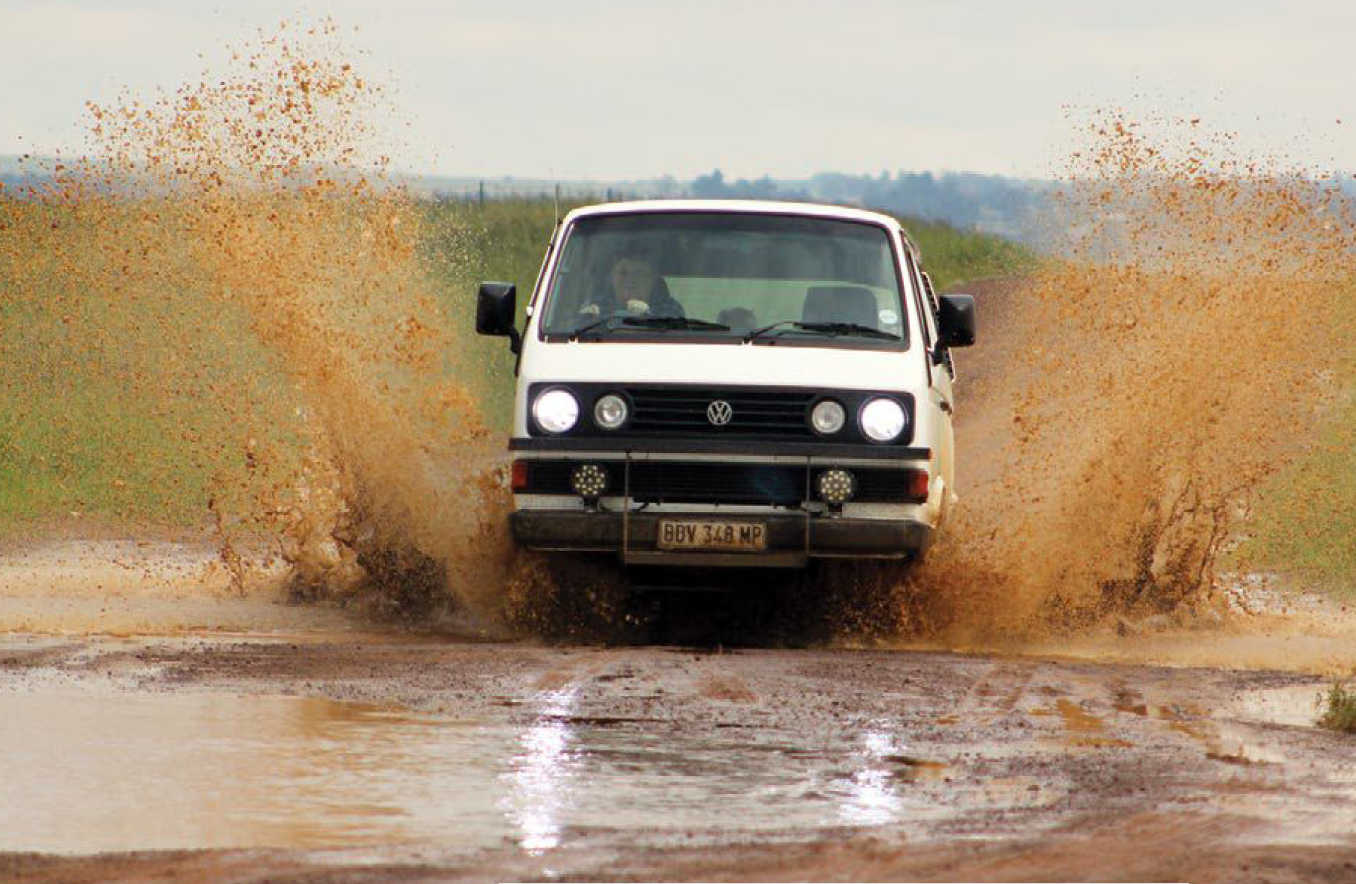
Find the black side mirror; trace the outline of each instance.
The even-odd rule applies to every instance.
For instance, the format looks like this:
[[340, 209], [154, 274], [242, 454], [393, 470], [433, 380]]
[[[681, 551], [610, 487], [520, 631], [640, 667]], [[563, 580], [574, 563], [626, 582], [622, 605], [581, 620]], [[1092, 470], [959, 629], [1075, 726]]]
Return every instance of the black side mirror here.
[[476, 330], [478, 334], [490, 336], [507, 336], [510, 340], [510, 350], [516, 355], [521, 351], [521, 337], [515, 325], [516, 313], [516, 285], [508, 283], [482, 282], [479, 288], [476, 313]]
[[944, 294], [939, 297], [939, 344], [943, 347], [968, 347], [975, 343], [975, 304], [973, 296], [965, 294]]

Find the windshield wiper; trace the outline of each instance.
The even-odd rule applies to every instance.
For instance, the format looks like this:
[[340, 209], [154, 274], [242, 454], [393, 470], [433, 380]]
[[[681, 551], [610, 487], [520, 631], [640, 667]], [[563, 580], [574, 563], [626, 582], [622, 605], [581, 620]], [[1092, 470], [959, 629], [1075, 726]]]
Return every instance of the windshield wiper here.
[[610, 328], [609, 324], [616, 320], [624, 318], [619, 314], [614, 313], [576, 328], [569, 332], [568, 338], [571, 342], [577, 340], [581, 335], [593, 330], [606, 326]]
[[626, 316], [622, 321], [625, 325], [660, 329], [729, 331], [731, 326], [725, 324], [678, 316]]
[[799, 330], [831, 335], [851, 335], [897, 341], [901, 339], [899, 335], [872, 327], [855, 323], [835, 322], [806, 322], [790, 320], [784, 320], [752, 331], [745, 336], [744, 341], [748, 342], [766, 333], [789, 325]]
[[700, 330], [727, 331], [731, 328], [725, 324], [678, 316], [635, 316], [619, 314], [612, 314], [579, 327], [569, 333], [569, 341], [577, 340], [580, 336], [596, 329], [614, 330], [617, 322], [627, 326], [664, 330]]

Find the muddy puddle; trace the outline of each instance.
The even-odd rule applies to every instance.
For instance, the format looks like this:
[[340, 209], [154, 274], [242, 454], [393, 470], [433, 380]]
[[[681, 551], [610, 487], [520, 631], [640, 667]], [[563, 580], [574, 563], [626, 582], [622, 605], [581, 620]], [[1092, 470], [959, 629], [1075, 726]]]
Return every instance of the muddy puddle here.
[[1231, 705], [1232, 714], [1242, 721], [1293, 727], [1311, 727], [1321, 714], [1326, 690], [1323, 684], [1306, 683], [1258, 690], [1240, 695]]
[[[1086, 868], [1066, 854], [1104, 830], [1120, 876], [1137, 880], [1254, 880], [1213, 868], [1213, 878], [1181, 865], [1199, 852], [1309, 851], [1328, 881], [1356, 855], [1356, 785], [1347, 738], [1313, 726], [1310, 710], [1326, 681], [1287, 673], [1123, 666], [934, 653], [815, 650], [704, 653], [672, 648], [563, 649], [511, 643], [181, 637], [143, 640], [10, 637], [0, 643], [0, 879], [7, 861], [50, 871], [35, 881], [150, 880], [155, 863], [183, 872], [196, 863], [220, 879], [227, 864], [252, 880], [283, 863], [347, 869], [391, 863], [476, 873], [474, 880], [580, 879], [720, 880], [763, 867], [739, 865], [741, 851], [782, 859], [812, 847], [826, 865], [778, 866], [777, 878], [848, 876], [843, 857], [884, 857], [889, 866], [858, 879], [924, 879], [895, 866], [930, 854], [964, 858], [1008, 850], [1055, 859], [1022, 880], [1099, 878], [1101, 851]], [[663, 865], [673, 856], [734, 864], [723, 874]], [[244, 853], [127, 854], [145, 848], [234, 848]], [[1176, 854], [1158, 852], [1164, 839], [1177, 839]]]
[[7, 695], [0, 699], [0, 730], [6, 750], [0, 762], [7, 800], [0, 812], [0, 849], [81, 852], [196, 846], [325, 846], [453, 831], [469, 842], [490, 842], [500, 835], [483, 803], [487, 794], [486, 762], [493, 754], [493, 742], [466, 723], [412, 717], [391, 709], [317, 699], [182, 694], [129, 696], [70, 692]]
[[495, 721], [411, 712], [394, 707], [311, 698], [190, 693], [139, 694], [69, 691], [0, 694], [0, 784], [0, 851], [79, 853], [176, 848], [273, 847], [318, 848], [435, 841], [444, 851], [516, 846], [531, 852], [551, 850], [571, 831], [643, 831], [651, 837], [689, 838], [703, 831], [722, 841], [749, 832], [765, 837], [838, 827], [883, 826], [928, 813], [929, 801], [914, 786], [943, 779], [946, 766], [910, 757], [897, 735], [868, 728], [812, 753], [753, 731], [722, 736], [673, 734], [660, 723], [636, 719], [575, 717], [571, 690], [544, 695], [524, 721]]

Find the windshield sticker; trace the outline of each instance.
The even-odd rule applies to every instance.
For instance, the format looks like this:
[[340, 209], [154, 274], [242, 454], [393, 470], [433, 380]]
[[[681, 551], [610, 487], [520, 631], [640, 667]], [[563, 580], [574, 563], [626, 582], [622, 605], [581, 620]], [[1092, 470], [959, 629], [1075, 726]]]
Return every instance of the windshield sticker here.
[[879, 311], [879, 320], [882, 325], [890, 326], [898, 324], [899, 316], [895, 311], [888, 309], [883, 309]]

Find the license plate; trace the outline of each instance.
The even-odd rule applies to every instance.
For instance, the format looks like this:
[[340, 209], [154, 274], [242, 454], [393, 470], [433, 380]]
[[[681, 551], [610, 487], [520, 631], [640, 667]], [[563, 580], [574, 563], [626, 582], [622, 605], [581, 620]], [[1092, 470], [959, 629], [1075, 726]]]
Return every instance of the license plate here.
[[712, 550], [735, 551], [762, 551], [766, 549], [767, 541], [766, 524], [756, 522], [737, 522], [694, 520], [661, 520], [659, 524], [658, 547], [664, 550]]

